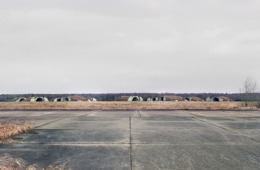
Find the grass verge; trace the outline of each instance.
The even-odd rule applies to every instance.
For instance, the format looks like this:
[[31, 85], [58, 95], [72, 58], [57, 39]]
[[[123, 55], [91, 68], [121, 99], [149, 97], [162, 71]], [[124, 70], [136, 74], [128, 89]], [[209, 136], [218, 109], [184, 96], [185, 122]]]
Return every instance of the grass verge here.
[[0, 120], [0, 140], [4, 140], [8, 138], [16, 138], [14, 136], [27, 131], [31, 129], [30, 121], [14, 120], [8, 121]]

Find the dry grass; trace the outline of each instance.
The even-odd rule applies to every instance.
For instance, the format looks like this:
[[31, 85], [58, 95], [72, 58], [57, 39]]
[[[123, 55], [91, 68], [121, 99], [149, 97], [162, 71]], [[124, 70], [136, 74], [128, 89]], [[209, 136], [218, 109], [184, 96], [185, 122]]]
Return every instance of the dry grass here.
[[253, 105], [245, 105], [244, 102], [175, 102], [171, 101], [165, 102], [126, 102], [128, 101], [122, 102], [115, 101], [111, 102], [85, 102], [80, 102], [23, 102], [19, 103], [15, 102], [4, 102], [0, 103], [0, 110], [256, 110], [260, 108], [258, 108], [252, 104]]
[[24, 160], [20, 158], [14, 158], [7, 154], [3, 155], [5, 156], [0, 157], [0, 170], [35, 170], [39, 169], [46, 170], [71, 170], [70, 166], [66, 163], [60, 161], [54, 162], [54, 163], [50, 165], [45, 168], [41, 168], [37, 165], [35, 164], [31, 165]]
[[198, 97], [192, 96], [192, 101], [204, 101], [202, 99]]
[[166, 100], [169, 101], [177, 101], [175, 100], [179, 101], [183, 101], [183, 97], [179, 96], [166, 96]]
[[87, 101], [87, 99], [85, 97], [81, 96], [69, 96], [72, 102], [73, 101]]
[[28, 131], [30, 128], [31, 130], [30, 121], [13, 120], [10, 121], [0, 120], [0, 140], [3, 140], [14, 136], [21, 133]]

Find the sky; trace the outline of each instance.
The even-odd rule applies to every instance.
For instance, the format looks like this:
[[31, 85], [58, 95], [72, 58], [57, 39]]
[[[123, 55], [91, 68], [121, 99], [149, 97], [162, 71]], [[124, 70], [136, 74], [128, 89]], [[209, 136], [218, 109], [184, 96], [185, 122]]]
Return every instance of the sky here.
[[19, 93], [93, 93], [148, 92], [197, 93], [237, 93], [248, 75], [260, 83], [260, 0], [94, 0], [0, 0], [0, 94]]

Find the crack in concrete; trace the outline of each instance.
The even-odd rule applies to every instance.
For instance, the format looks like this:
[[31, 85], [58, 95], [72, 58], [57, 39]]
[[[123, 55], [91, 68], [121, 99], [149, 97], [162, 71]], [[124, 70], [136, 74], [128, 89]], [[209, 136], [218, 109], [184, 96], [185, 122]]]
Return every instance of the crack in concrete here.
[[139, 117], [142, 117], [141, 111], [139, 110], [138, 109]]
[[34, 127], [34, 129], [36, 129], [50, 124], [53, 123], [63, 120], [68, 118], [70, 117], [67, 117], [60, 119], [49, 122], [39, 126]]
[[[63, 120], [65, 120], [65, 119], [73, 117], [74, 116], [67, 116], [67, 117], [59, 119], [46, 123], [45, 124], [34, 127], [34, 129], [38, 129], [37, 128], [45, 126], [50, 124], [53, 123]], [[78, 117], [83, 116], [88, 114], [89, 113], [84, 113], [84, 114], [77, 116], [74, 117]]]
[[205, 120], [203, 120], [197, 117], [199, 116], [193, 113], [188, 113], [194, 117], [190, 117], [192, 118], [200, 121], [210, 125], [213, 126], [217, 127], [223, 130], [236, 134], [240, 136], [242, 136], [254, 141], [255, 142], [260, 143], [260, 141], [257, 140], [251, 137], [240, 133], [227, 128], [213, 123]]

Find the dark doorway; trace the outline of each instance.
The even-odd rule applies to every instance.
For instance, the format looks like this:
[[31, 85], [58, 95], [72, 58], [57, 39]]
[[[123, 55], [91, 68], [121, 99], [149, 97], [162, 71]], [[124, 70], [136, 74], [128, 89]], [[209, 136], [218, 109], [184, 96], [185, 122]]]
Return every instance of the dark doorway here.
[[25, 100], [25, 98], [21, 98], [20, 100], [19, 98], [19, 102], [21, 102]]
[[219, 98], [215, 97], [214, 96], [213, 101], [220, 101]]
[[59, 98], [58, 97], [57, 102], [61, 102], [61, 98]]
[[36, 102], [43, 102], [45, 100], [42, 98], [38, 98], [37, 97]]
[[138, 101], [140, 100], [136, 97], [133, 97], [132, 101]]
[[190, 101], [190, 98], [186, 97], [185, 100], [186, 101]]
[[63, 100], [66, 101], [70, 101], [68, 97], [67, 97]]

